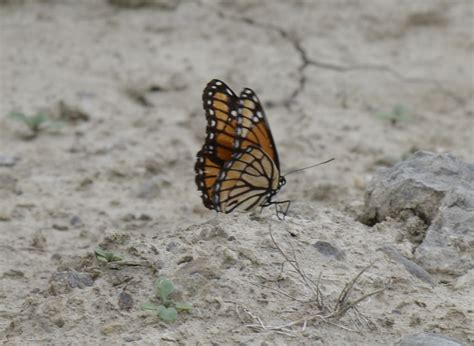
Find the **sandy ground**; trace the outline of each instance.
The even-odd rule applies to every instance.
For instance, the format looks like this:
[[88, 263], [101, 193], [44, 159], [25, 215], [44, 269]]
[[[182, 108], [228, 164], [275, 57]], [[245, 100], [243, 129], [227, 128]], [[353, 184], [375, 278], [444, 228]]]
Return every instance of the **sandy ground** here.
[[[392, 165], [418, 149], [449, 153], [473, 163], [474, 75], [473, 5], [471, 1], [219, 1], [0, 1], [0, 156], [18, 159], [14, 166], [0, 166], [0, 339], [7, 344], [95, 344], [102, 342], [109, 344], [281, 344], [372, 345], [397, 343], [403, 336], [423, 331], [439, 333], [474, 344], [472, 288], [455, 277], [436, 276], [433, 286], [414, 277], [378, 249], [385, 244], [393, 244], [409, 258], [410, 244], [396, 242], [397, 222], [388, 222], [372, 229], [354, 220], [362, 204], [366, 183], [378, 168]], [[264, 103], [280, 155], [283, 172], [334, 157], [336, 162], [288, 177], [287, 187], [277, 197], [294, 201], [286, 221], [277, 220], [272, 209], [261, 214], [217, 215], [203, 207], [194, 183], [194, 159], [205, 138], [205, 117], [201, 107], [201, 90], [211, 78], [223, 79], [237, 92], [248, 86], [255, 90]], [[356, 308], [335, 319], [312, 318], [315, 304], [302, 302], [312, 293], [287, 263], [278, 277], [284, 258], [270, 238], [269, 227], [287, 256], [295, 254], [302, 269], [323, 290], [326, 317], [345, 284], [370, 263], [374, 263], [355, 284], [352, 300], [385, 287], [385, 291], [366, 299]], [[180, 314], [176, 323], [166, 324], [140, 306], [153, 295], [153, 281], [166, 276], [178, 287], [177, 299], [194, 304], [190, 314]], [[5, 116], [13, 110], [31, 114], [41, 111], [63, 122], [58, 129], [41, 131], [35, 138], [28, 138], [24, 127]], [[92, 255], [99, 244], [136, 265], [98, 264]], [[74, 271], [86, 277], [84, 287], [71, 288], [60, 276]], [[327, 241], [342, 252], [339, 256], [325, 256], [316, 250], [316, 242]], [[272, 331], [270, 327], [298, 321], [308, 321]], [[144, 6], [120, 6], [120, 3], [144, 2]], [[123, 292], [132, 298], [123, 302]]]

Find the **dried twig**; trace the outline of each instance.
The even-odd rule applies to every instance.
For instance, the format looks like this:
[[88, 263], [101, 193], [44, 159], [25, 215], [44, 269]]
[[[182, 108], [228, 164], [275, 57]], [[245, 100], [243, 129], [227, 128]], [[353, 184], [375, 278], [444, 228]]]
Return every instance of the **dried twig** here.
[[[284, 259], [284, 261], [281, 266], [280, 277], [283, 271], [285, 263], [289, 263], [292, 269], [298, 276], [304, 287], [311, 292], [311, 297], [304, 299], [293, 296], [281, 290], [255, 282], [247, 281], [251, 284], [271, 290], [294, 301], [307, 305], [311, 310], [318, 309], [317, 313], [302, 313], [303, 317], [278, 325], [266, 325], [261, 318], [253, 313], [242, 305], [235, 302], [236, 312], [240, 320], [247, 327], [259, 332], [273, 332], [289, 336], [295, 336], [295, 332], [301, 332], [306, 330], [309, 322], [318, 321], [329, 324], [350, 332], [360, 332], [356, 330], [335, 322], [351, 310], [354, 314], [356, 322], [361, 326], [363, 320], [367, 326], [371, 321], [357, 309], [357, 305], [368, 298], [384, 291], [384, 288], [371, 292], [349, 303], [349, 298], [362, 274], [368, 270], [373, 264], [370, 264], [362, 269], [359, 273], [344, 286], [335, 302], [333, 308], [324, 304], [324, 296], [320, 289], [321, 273], [316, 281], [312, 280], [304, 271], [301, 267], [296, 255], [296, 251], [291, 243], [291, 255], [288, 255], [277, 242], [274, 238], [270, 224], [269, 229], [270, 237], [275, 247]], [[256, 323], [248, 323], [241, 314], [241, 311], [245, 312], [246, 316]], [[302, 326], [296, 330], [293, 328], [297, 326]]]

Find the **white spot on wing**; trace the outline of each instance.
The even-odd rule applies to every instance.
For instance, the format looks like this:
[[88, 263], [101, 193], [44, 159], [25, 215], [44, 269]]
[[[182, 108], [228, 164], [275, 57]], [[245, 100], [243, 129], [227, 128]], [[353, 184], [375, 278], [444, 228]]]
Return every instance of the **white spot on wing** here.
[[222, 85], [222, 82], [218, 81], [216, 81], [215, 84], [218, 85]]

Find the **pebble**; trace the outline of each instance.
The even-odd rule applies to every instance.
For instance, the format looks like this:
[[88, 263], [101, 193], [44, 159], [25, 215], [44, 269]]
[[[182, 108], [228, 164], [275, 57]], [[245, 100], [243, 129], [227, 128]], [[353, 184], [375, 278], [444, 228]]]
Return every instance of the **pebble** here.
[[324, 241], [318, 241], [312, 246], [318, 250], [318, 252], [325, 256], [330, 256], [336, 258], [337, 260], [341, 260], [345, 259], [346, 256], [344, 251], [339, 249], [328, 242]]
[[11, 156], [0, 155], [0, 167], [12, 167], [16, 164], [19, 159], [17, 157]]
[[193, 256], [189, 255], [187, 255], [178, 260], [177, 264], [179, 265], [185, 263], [191, 262], [193, 260]]
[[421, 333], [402, 337], [399, 344], [401, 346], [463, 346], [463, 343], [449, 337], [439, 334], [429, 333], [423, 332]]
[[123, 310], [130, 310], [132, 309], [134, 305], [134, 301], [132, 296], [128, 293], [123, 291], [119, 294], [118, 300], [118, 304], [120, 309]]
[[65, 231], [69, 229], [69, 227], [67, 225], [63, 224], [53, 224], [52, 227], [53, 229], [61, 231]]
[[70, 225], [74, 227], [80, 227], [84, 225], [82, 221], [79, 217], [75, 215], [76, 216], [73, 216], [70, 220]]
[[62, 293], [67, 292], [75, 288], [83, 289], [87, 287], [93, 286], [94, 282], [90, 275], [86, 273], [82, 273], [71, 270], [69, 271], [57, 272], [53, 274], [49, 282], [50, 286], [50, 290], [53, 294], [58, 293]]

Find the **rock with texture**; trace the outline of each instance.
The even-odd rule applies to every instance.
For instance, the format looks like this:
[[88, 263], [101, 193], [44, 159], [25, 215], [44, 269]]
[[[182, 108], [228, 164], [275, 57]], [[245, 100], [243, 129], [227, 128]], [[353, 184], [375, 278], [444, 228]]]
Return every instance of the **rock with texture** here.
[[368, 225], [373, 225], [384, 220], [388, 217], [398, 219], [401, 214], [408, 211], [413, 213], [425, 222], [427, 229], [424, 237], [415, 252], [415, 260], [431, 273], [438, 272], [454, 275], [463, 275], [470, 269], [474, 267], [474, 252], [472, 248], [474, 243], [474, 165], [462, 161], [449, 154], [435, 154], [427, 152], [417, 152], [410, 158], [397, 164], [391, 168], [381, 170], [375, 175], [366, 192], [364, 210], [359, 220]]

